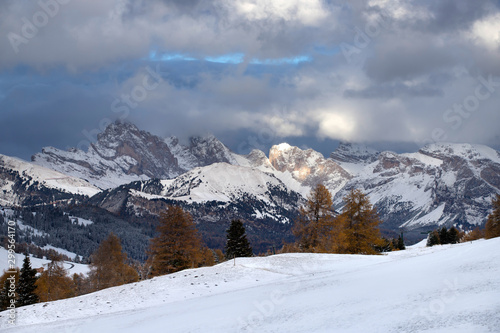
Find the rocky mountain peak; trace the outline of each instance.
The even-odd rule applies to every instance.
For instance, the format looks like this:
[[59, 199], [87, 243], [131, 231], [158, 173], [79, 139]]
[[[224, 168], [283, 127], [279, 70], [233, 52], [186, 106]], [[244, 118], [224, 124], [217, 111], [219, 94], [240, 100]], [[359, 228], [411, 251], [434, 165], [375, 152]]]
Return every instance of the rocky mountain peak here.
[[424, 146], [419, 152], [426, 155], [438, 158], [444, 158], [457, 157], [468, 160], [490, 160], [500, 164], [500, 152], [497, 151], [487, 146], [476, 144], [441, 143], [435, 143]]
[[182, 173], [177, 161], [167, 145], [162, 139], [145, 131], [141, 131], [133, 124], [122, 122], [115, 122], [106, 127], [103, 133], [99, 133], [97, 142], [93, 143], [86, 152], [76, 149], [65, 151], [50, 147], [45, 148], [31, 158], [34, 163], [69, 175], [84, 179], [101, 188], [110, 188], [133, 181], [151, 178], [169, 178], [174, 177]]
[[185, 172], [197, 167], [200, 167], [210, 165], [214, 163], [221, 163], [238, 164], [229, 148], [228, 148], [213, 135], [209, 135], [205, 137], [196, 136], [189, 138], [189, 142], [185, 144], [180, 143], [179, 139], [175, 137], [170, 137], [164, 140], [169, 148], [177, 158], [181, 169]]
[[311, 186], [322, 183], [334, 192], [336, 191], [350, 179], [351, 175], [334, 161], [329, 159], [325, 159], [322, 154], [311, 149], [303, 150], [297, 147], [282, 143], [282, 144], [271, 147], [269, 155], [269, 160], [272, 166], [277, 170], [283, 172], [289, 172], [292, 177], [304, 185]]
[[352, 143], [346, 142], [340, 142], [338, 147], [332, 154], [331, 152], [330, 158], [334, 160], [339, 162], [352, 163], [371, 163], [377, 160], [378, 156], [380, 152], [365, 145], [361, 144]]

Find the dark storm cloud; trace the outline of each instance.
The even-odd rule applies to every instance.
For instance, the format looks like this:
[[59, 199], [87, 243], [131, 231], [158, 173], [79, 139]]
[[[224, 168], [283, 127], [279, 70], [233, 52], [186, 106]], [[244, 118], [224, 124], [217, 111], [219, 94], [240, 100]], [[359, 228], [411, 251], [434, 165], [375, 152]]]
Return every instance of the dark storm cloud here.
[[[371, 141], [390, 143], [427, 140], [435, 128], [443, 128], [450, 140], [500, 144], [495, 124], [499, 122], [500, 87], [494, 86], [488, 98], [466, 117], [445, 112], [475, 92], [481, 78], [500, 81], [500, 47], [498, 2], [483, 0], [404, 1], [240, 0], [199, 1], [195, 0], [105, 0], [92, 2], [77, 0], [58, 6], [42, 25], [26, 37], [22, 35], [44, 10], [38, 2], [9, 1], [0, 1], [0, 118], [1, 122], [0, 153], [28, 156], [47, 144], [63, 148], [91, 141], [106, 121], [123, 117], [156, 134], [184, 136], [211, 133], [235, 142], [265, 133], [269, 139], [265, 146], [283, 139], [299, 144], [301, 140], [325, 152], [327, 143], [338, 140]], [[144, 80], [158, 64], [161, 68], [162, 82], [131, 108], [122, 99], [142, 90]], [[452, 129], [445, 115], [461, 117], [461, 127]], [[357, 59], [353, 63], [341, 50], [347, 43]], [[12, 33], [25, 39], [16, 48], [12, 44]], [[207, 61], [224, 57], [238, 59], [228, 63]], [[43, 0], [52, 4], [58, 0]]]

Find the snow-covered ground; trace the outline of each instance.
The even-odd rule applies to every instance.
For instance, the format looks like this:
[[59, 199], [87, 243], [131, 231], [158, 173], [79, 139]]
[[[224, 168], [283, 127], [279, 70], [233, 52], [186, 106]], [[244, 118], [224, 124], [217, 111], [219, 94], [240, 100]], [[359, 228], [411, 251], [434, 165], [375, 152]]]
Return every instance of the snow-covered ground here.
[[[72, 263], [73, 262], [63, 262], [63, 267], [67, 270], [70, 276], [75, 273], [79, 274], [81, 273], [86, 274], [90, 271], [88, 265]], [[0, 246], [0, 274], [3, 274], [3, 271], [7, 271], [9, 266], [8, 257], [8, 251], [4, 248]], [[30, 257], [30, 261], [32, 265], [32, 268], [46, 267], [50, 260], [34, 258], [35, 257]], [[73, 258], [77, 255], [74, 253], [47, 245], [44, 249], [52, 249], [59, 253], [67, 255]], [[16, 266], [20, 268], [22, 267], [23, 261], [25, 256], [22, 254], [16, 254]], [[0, 323], [0, 327], [3, 327], [2, 323]]]
[[[418, 245], [402, 251], [376, 256], [313, 254], [289, 254], [255, 258], [238, 258], [234, 267], [232, 261], [212, 267], [188, 270], [129, 285], [117, 287], [72, 299], [18, 308], [16, 326], [6, 328], [6, 332], [203, 332], [499, 332], [500, 323], [500, 239], [428, 248]], [[0, 314], [1, 327], [5, 327], [7, 312]]]

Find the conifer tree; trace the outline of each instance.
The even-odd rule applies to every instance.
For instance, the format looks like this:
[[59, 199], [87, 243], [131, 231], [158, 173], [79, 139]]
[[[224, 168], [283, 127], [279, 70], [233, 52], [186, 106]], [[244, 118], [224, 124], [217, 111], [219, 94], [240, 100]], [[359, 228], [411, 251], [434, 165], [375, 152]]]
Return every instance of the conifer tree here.
[[73, 284], [72, 279], [68, 277], [67, 272], [64, 268], [60, 257], [55, 255], [47, 266], [47, 268], [38, 279], [36, 283], [37, 289], [35, 291], [42, 302], [52, 301], [67, 298], [73, 296]]
[[190, 214], [178, 206], [168, 206], [165, 212], [161, 213], [157, 229], [158, 235], [150, 241], [149, 259], [151, 263], [151, 275], [156, 276], [175, 272], [180, 270], [197, 266], [201, 260], [202, 255], [201, 250], [201, 240], [192, 218]]
[[340, 218], [345, 219], [346, 246], [345, 253], [369, 254], [373, 254], [377, 253], [374, 247], [380, 240], [380, 232], [378, 226], [381, 222], [375, 210], [370, 203], [368, 197], [359, 190], [353, 190], [343, 198], [345, 205]]
[[445, 244], [450, 244], [450, 242], [447, 228], [443, 226], [439, 231], [439, 234], [440, 244], [444, 245]]
[[110, 233], [107, 239], [103, 240], [96, 251], [91, 256], [91, 260], [90, 267], [91, 271], [89, 275], [93, 290], [99, 290], [128, 283], [139, 281], [139, 277], [136, 271], [131, 266], [127, 264], [127, 255], [122, 252], [122, 248], [120, 240], [114, 233]]
[[404, 240], [402, 236], [403, 235], [399, 235], [398, 239], [397, 240], [397, 244], [396, 248], [399, 250], [405, 250], [406, 246], [405, 248]]
[[322, 242], [321, 238], [326, 235], [324, 231], [333, 225], [334, 217], [333, 219], [332, 207], [333, 203], [331, 194], [325, 186], [319, 183], [311, 192], [308, 197], [305, 206], [300, 208], [299, 212], [299, 216], [294, 225], [293, 232], [297, 240], [298, 247], [301, 251], [310, 252], [318, 251], [318, 248]]
[[34, 304], [39, 302], [39, 298], [35, 291], [37, 287], [36, 284], [37, 279], [36, 275], [37, 273], [35, 269], [32, 269], [30, 259], [28, 253], [26, 253], [20, 273], [19, 281], [17, 291], [18, 295], [17, 304], [18, 307], [26, 305]]
[[448, 231], [448, 242], [451, 244], [457, 244], [459, 241], [460, 234], [458, 230], [454, 227], [452, 226]]
[[225, 250], [226, 254], [226, 258], [230, 259], [236, 257], [251, 257], [253, 254], [252, 249], [246, 236], [245, 228], [240, 220], [233, 220], [230, 226], [227, 230], [227, 238]]
[[18, 267], [13, 271], [4, 272], [4, 273], [0, 278], [0, 311], [6, 310], [11, 304], [17, 300], [17, 293], [18, 292], [14, 291], [14, 295], [12, 294], [11, 283], [11, 278], [14, 277], [14, 283], [16, 287], [18, 284], [20, 272]]
[[496, 199], [493, 200], [492, 204], [493, 208], [493, 212], [488, 216], [488, 219], [485, 228], [485, 238], [488, 239], [500, 236], [500, 195], [496, 195]]
[[425, 244], [429, 247], [431, 247], [435, 245], [439, 245], [440, 243], [440, 238], [439, 233], [435, 230], [428, 235], [427, 244]]

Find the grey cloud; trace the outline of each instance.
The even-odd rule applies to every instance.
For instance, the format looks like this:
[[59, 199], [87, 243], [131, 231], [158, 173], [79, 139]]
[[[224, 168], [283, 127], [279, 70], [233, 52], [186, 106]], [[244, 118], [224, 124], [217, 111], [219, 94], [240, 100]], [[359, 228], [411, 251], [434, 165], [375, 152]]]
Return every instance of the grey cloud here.
[[397, 97], [399, 98], [406, 97], [438, 97], [443, 96], [443, 91], [438, 88], [430, 87], [423, 85], [409, 86], [402, 83], [396, 84], [376, 85], [360, 90], [348, 89], [344, 91], [344, 96], [348, 98], [379, 99], [389, 99]]
[[[38, 4], [9, 0], [0, 3], [0, 121], [9, 129], [0, 134], [0, 153], [26, 152], [41, 145], [72, 146], [86, 139], [81, 131], [99, 129], [100, 120], [119, 116], [110, 110], [110, 102], [124, 94], [129, 94], [134, 85], [141, 82], [146, 66], [155, 67], [158, 63], [148, 61], [149, 52], [186, 54], [200, 59], [231, 53], [243, 53], [246, 62], [236, 65], [194, 61], [163, 62], [163, 83], [135, 108], [130, 110], [129, 120], [156, 134], [186, 136], [211, 132], [231, 139], [234, 145], [241, 137], [230, 132], [257, 135], [262, 128], [269, 127], [276, 140], [282, 139], [269, 120], [273, 116], [302, 130], [302, 138], [311, 146], [322, 144], [308, 140], [317, 137], [323, 115], [344, 116], [355, 125], [353, 136], [362, 141], [410, 141], [408, 132], [425, 137], [436, 127], [445, 127], [451, 139], [500, 144], [497, 132], [499, 89], [470, 116], [457, 131], [449, 130], [442, 114], [455, 103], [459, 103], [474, 90], [477, 76], [500, 76], [499, 49], [489, 48], [468, 37], [466, 33], [477, 20], [499, 11], [492, 1], [417, 1], [397, 2], [430, 13], [426, 18], [399, 20], [381, 6], [371, 6], [365, 1], [324, 1], [326, 20], [317, 26], [283, 18], [249, 18], [236, 11], [232, 5], [236, 0], [200, 1], [122, 1], [104, 0], [98, 2], [72, 1], [16, 54], [5, 37], [9, 31], [21, 31], [22, 16], [31, 17]], [[364, 29], [371, 16], [384, 14], [386, 26], [360, 50], [360, 63], [349, 64], [339, 50], [340, 43], [354, 44], [356, 28]], [[247, 63], [252, 58], [289, 58], [301, 55], [311, 56], [311, 62], [296, 65], [264, 66]], [[330, 140], [337, 140], [336, 133], [331, 133]]]
[[373, 56], [367, 59], [364, 68], [368, 76], [373, 79], [382, 82], [391, 81], [395, 79], [412, 79], [421, 75], [431, 74], [432, 72], [441, 68], [453, 67], [455, 64], [454, 54], [449, 52], [449, 46], [433, 45], [432, 41], [426, 38], [409, 35], [404, 36], [400, 40], [391, 35], [382, 40], [377, 41], [373, 51]]
[[417, 30], [424, 30], [433, 33], [453, 32], [454, 33], [468, 29], [476, 20], [480, 19], [489, 14], [491, 10], [498, 6], [497, 1], [485, 0], [477, 0], [473, 1], [463, 0], [443, 0], [439, 1], [425, 0], [414, 0], [410, 2], [415, 8], [427, 10], [432, 14], [427, 20], [417, 20], [413, 22], [413, 28]]

